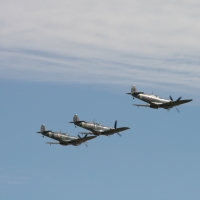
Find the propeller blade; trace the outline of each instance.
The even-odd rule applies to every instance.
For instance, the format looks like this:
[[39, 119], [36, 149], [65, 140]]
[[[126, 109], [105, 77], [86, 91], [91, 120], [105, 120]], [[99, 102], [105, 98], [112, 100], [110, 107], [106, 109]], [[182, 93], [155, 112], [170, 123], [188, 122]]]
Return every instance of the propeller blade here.
[[84, 143], [87, 148], [89, 146], [85, 143]]
[[79, 134], [78, 133], [78, 137], [81, 138]]
[[117, 134], [121, 137], [121, 134], [118, 132]]
[[87, 133], [84, 137], [85, 139], [87, 137]]
[[117, 126], [117, 119], [114, 124], [114, 127], [116, 130]]
[[178, 113], [179, 112], [180, 112], [178, 108], [175, 106], [175, 107]]
[[183, 97], [180, 97], [176, 100], [178, 101]]
[[[172, 102], [173, 100], [173, 99], [171, 95], [169, 96], [171, 97], [169, 97]], [[175, 106], [175, 107], [178, 113], [179, 112], [180, 112], [178, 108]], [[179, 97], [176, 101], [181, 101], [179, 100], [183, 97]]]

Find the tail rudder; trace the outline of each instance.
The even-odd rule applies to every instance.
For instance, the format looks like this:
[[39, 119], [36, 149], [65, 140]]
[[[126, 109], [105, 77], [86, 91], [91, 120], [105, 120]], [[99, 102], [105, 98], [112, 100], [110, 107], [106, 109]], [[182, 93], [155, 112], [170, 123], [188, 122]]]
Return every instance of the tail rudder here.
[[137, 89], [134, 84], [131, 88], [131, 92], [125, 94], [129, 94], [132, 95], [136, 93], [138, 93]]
[[75, 122], [80, 121], [80, 120], [77, 114], [75, 114], [73, 118], [73, 122]]
[[75, 114], [73, 118], [73, 121], [72, 121], [68, 123], [74, 123], [75, 124], [83, 122], [86, 122], [84, 121], [80, 121], [80, 120], [77, 114]]
[[49, 132], [53, 132], [50, 130], [46, 130], [46, 128], [44, 124], [42, 124], [40, 130], [41, 131], [36, 133], [40, 133], [43, 134]]
[[40, 132], [45, 132], [46, 130], [46, 128], [44, 124], [42, 124], [40, 130]]
[[137, 89], [135, 85], [134, 84], [131, 88], [131, 92], [132, 94], [137, 93], [138, 93]]

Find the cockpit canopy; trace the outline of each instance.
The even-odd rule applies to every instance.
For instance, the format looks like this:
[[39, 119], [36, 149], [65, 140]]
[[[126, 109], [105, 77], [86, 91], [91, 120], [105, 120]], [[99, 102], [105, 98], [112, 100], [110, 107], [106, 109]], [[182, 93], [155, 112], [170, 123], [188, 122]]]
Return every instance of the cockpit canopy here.
[[152, 94], [154, 95], [151, 95], [157, 98], [161, 98], [157, 95]]
[[102, 124], [97, 123], [93, 123], [96, 125], [102, 126], [100, 125]]

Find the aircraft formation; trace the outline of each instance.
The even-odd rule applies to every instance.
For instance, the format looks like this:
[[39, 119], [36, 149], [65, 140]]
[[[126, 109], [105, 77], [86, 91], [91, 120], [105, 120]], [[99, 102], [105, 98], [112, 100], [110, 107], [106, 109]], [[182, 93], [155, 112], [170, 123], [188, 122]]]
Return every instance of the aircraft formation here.
[[[76, 126], [74, 127], [78, 126], [87, 130], [89, 131], [87, 132], [79, 132], [84, 135], [86, 136], [82, 137], [79, 134], [77, 137], [66, 134], [68, 133], [54, 132], [50, 130], [46, 130], [46, 128], [44, 124], [42, 124], [39, 132], [36, 132], [42, 134], [43, 138], [45, 136], [53, 139], [57, 141], [58, 142], [45, 142], [48, 144], [59, 144], [65, 146], [70, 145], [77, 146], [82, 144], [83, 142], [87, 147], [87, 141], [95, 138], [98, 136], [103, 135], [108, 136], [112, 135], [116, 133], [120, 136], [121, 136], [120, 132], [130, 129], [129, 127], [121, 127], [117, 128], [117, 119], [114, 123], [114, 127], [110, 127], [102, 125], [98, 123], [92, 122], [87, 122], [79, 119], [78, 115], [76, 113], [73, 118], [73, 121], [72, 121], [68, 123], [72, 123]], [[133, 99], [136, 98], [141, 100], [147, 103], [148, 104], [133, 104], [134, 106], [141, 107], [139, 106], [145, 107], [149, 107], [154, 109], [163, 108], [169, 110], [174, 107], [175, 107], [178, 112], [179, 112], [177, 106], [187, 103], [192, 101], [192, 99], [180, 100], [183, 98], [181, 97], [174, 101], [170, 94], [169, 99], [170, 100], [161, 98], [157, 95], [150, 94], [146, 94], [143, 92], [138, 92], [134, 84], [131, 88], [131, 92], [125, 94], [133, 95]], [[93, 136], [88, 136], [88, 135], [92, 135]]]

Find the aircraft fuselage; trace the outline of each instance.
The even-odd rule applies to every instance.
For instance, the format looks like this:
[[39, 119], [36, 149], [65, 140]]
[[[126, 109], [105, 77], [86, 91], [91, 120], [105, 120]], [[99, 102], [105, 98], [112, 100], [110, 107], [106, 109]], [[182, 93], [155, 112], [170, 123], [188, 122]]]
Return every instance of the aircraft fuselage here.
[[[65, 142], [69, 142], [73, 140], [78, 139], [77, 137], [71, 136], [64, 133], [54, 132], [48, 131], [44, 131], [46, 132], [41, 132], [41, 134], [47, 137], [49, 137], [56, 140], [60, 142], [61, 145], [69, 145]], [[76, 146], [79, 144], [75, 145], [74, 144], [72, 145]]]
[[182, 97], [180, 97], [176, 100], [174, 101], [171, 95], [169, 96], [170, 100], [161, 98], [159, 96], [151, 94], [146, 94], [143, 92], [138, 92], [134, 84], [131, 88], [131, 92], [126, 93], [126, 94], [134, 96], [133, 97], [134, 100], [134, 97], [143, 101], [149, 104], [132, 104], [135, 106], [141, 107], [140, 106], [144, 107], [148, 107], [156, 109], [161, 108], [167, 109], [168, 110], [174, 107], [176, 108], [179, 113], [177, 106], [187, 103], [193, 100], [191, 99], [186, 99], [182, 100], [181, 101]]
[[74, 122], [74, 124], [78, 126], [93, 132], [93, 133], [98, 135], [102, 132], [108, 131], [109, 130], [114, 128], [110, 127], [107, 127], [97, 123], [89, 122]]
[[132, 94], [133, 97], [134, 95], [134, 97], [150, 104], [152, 103], [157, 104], [158, 108], [160, 103], [161, 104], [172, 102], [171, 101], [171, 100], [164, 99], [159, 97], [159, 96], [147, 94], [141, 93], [143, 94]]

